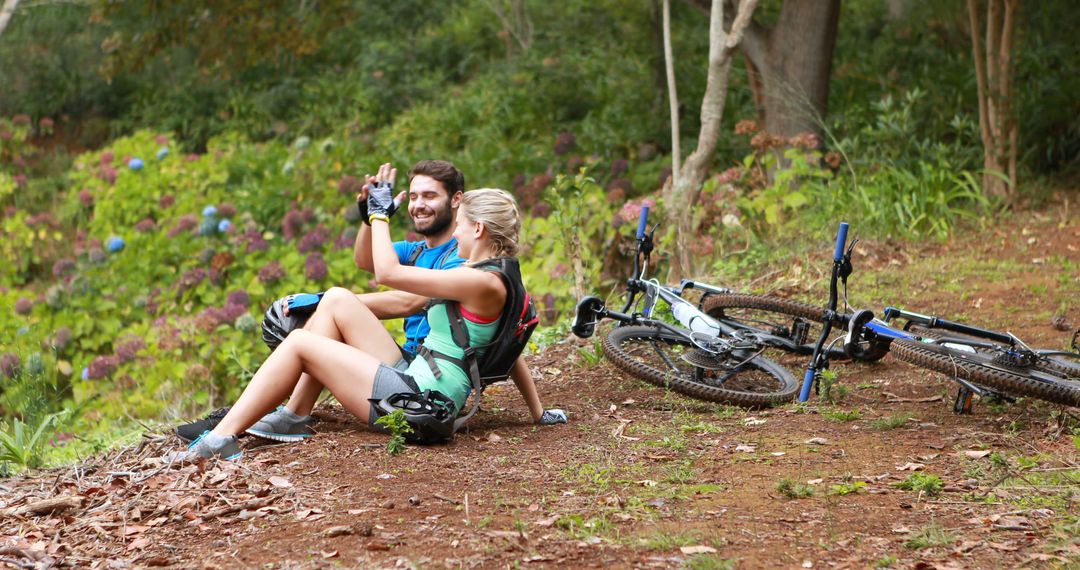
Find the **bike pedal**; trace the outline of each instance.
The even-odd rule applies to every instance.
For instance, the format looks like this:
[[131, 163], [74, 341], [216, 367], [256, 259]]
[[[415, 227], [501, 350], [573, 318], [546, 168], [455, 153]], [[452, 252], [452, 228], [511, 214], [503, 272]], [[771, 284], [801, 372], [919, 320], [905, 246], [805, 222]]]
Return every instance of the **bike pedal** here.
[[810, 325], [809, 321], [800, 317], [796, 317], [792, 326], [791, 338], [794, 343], [800, 345], [805, 344], [808, 340]]
[[974, 405], [974, 393], [966, 388], [960, 388], [957, 393], [953, 408], [954, 413], [962, 415], [968, 415], [972, 414]]

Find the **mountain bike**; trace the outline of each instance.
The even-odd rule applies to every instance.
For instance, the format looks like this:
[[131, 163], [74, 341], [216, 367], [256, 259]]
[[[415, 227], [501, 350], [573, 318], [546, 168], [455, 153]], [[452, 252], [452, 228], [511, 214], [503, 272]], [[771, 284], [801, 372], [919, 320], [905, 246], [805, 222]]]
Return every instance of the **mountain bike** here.
[[[593, 337], [598, 322], [604, 318], [619, 323], [604, 339], [602, 345], [604, 356], [620, 369], [638, 378], [698, 399], [750, 407], [767, 406], [792, 400], [798, 389], [798, 380], [784, 367], [761, 355], [763, 344], [757, 340], [740, 337], [738, 330], [711, 318], [683, 296], [693, 289], [702, 294], [702, 302], [710, 296], [728, 293], [727, 289], [683, 279], [677, 287], [665, 286], [647, 277], [655, 229], [647, 231], [648, 208], [643, 206], [636, 234], [636, 245], [631, 276], [628, 280], [625, 305], [618, 311], [608, 308], [603, 300], [594, 296], [583, 297], [578, 303], [573, 328], [573, 333], [582, 338]], [[669, 315], [658, 308], [658, 300], [666, 303], [671, 310]]]
[[[844, 305], [847, 309], [847, 279], [852, 272], [851, 255], [857, 239], [844, 249], [848, 226], [842, 222], [838, 234], [830, 283], [829, 305], [824, 309], [794, 301], [764, 296], [729, 294], [712, 296], [702, 308], [715, 319], [742, 322], [749, 326], [783, 335], [784, 331], [796, 331], [801, 323], [809, 322], [821, 328], [810, 365], [806, 371], [799, 399], [805, 401], [835, 353], [834, 345], [842, 341], [843, 352], [852, 359], [866, 361], [879, 359], [890, 352], [900, 360], [949, 375], [961, 385], [953, 408], [960, 413], [971, 412], [974, 396], [1008, 399], [1012, 396], [1029, 396], [1067, 405], [1080, 405], [1080, 355], [1077, 349], [1077, 334], [1073, 340], [1073, 352], [1032, 348], [1010, 333], [980, 328], [940, 318], [887, 307], [880, 320], [870, 311], [837, 312], [838, 282], [843, 284]], [[845, 334], [828, 343], [833, 326], [846, 330]], [[894, 320], [905, 321], [899, 328], [889, 324]]]

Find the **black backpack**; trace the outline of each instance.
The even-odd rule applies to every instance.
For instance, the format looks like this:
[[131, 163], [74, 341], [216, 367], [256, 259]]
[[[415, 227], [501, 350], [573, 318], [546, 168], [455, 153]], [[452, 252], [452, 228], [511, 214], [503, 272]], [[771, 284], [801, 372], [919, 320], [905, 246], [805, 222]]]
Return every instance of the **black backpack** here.
[[428, 305], [445, 304], [454, 343], [464, 351], [464, 358], [458, 359], [421, 347], [418, 356], [423, 357], [437, 378], [442, 375], [433, 358], [439, 358], [455, 363], [468, 373], [472, 384], [474, 402], [469, 412], [454, 422], [455, 432], [479, 409], [480, 396], [487, 385], [507, 379], [514, 364], [525, 348], [532, 333], [539, 321], [533, 302], [522, 282], [518, 260], [512, 257], [497, 257], [480, 262], [471, 267], [499, 274], [506, 287], [507, 295], [499, 326], [490, 343], [476, 347], [470, 346], [469, 334], [458, 302], [446, 300], [432, 300]]

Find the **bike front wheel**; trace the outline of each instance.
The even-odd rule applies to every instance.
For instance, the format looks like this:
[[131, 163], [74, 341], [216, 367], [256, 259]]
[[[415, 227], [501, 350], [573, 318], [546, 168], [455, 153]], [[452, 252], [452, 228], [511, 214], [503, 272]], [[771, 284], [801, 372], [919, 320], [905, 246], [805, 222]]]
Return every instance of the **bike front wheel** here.
[[976, 383], [1009, 395], [1032, 397], [1050, 402], [1072, 406], [1080, 406], [1080, 381], [1070, 380], [1040, 369], [1011, 366], [995, 361], [992, 355], [985, 353], [964, 351], [936, 344], [929, 344], [899, 338], [892, 343], [892, 354], [898, 359], [921, 367]]
[[687, 335], [649, 326], [625, 326], [615, 328], [606, 338], [603, 344], [604, 355], [618, 368], [638, 378], [697, 399], [749, 407], [761, 407], [785, 403], [793, 400], [799, 388], [798, 381], [783, 367], [759, 355], [740, 357], [733, 354], [723, 355], [710, 354], [695, 346]]

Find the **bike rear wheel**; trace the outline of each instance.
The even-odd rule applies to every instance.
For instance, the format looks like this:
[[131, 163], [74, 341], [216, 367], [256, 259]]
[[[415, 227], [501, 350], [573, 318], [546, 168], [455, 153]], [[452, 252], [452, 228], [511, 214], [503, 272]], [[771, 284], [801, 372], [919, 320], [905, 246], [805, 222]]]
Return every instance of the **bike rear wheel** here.
[[[1080, 381], [1080, 355], [1075, 355], [1068, 353], [1054, 354], [1040, 355], [1038, 360], [1028, 367], [1035, 370], [1062, 377], [1066, 380]], [[947, 330], [930, 328], [919, 325], [913, 325], [906, 328], [912, 333], [919, 336], [932, 338], [938, 340], [952, 338], [971, 341], [996, 344], [1004, 350], [1009, 348], [1007, 345], [990, 341], [977, 337]], [[992, 354], [993, 350], [975, 347], [976, 352]], [[1051, 352], [1034, 349], [1036, 353]]]
[[[802, 346], [795, 354], [808, 355], [813, 352], [813, 344], [820, 335], [825, 318], [825, 309], [804, 303], [775, 297], [745, 294], [723, 294], [709, 296], [702, 309], [714, 319], [739, 323], [746, 327], [784, 338]], [[867, 362], [880, 360], [889, 350], [889, 340], [855, 343], [850, 355], [838, 348], [830, 350], [830, 359], [852, 359]], [[796, 368], [804, 365], [803, 360], [781, 357], [770, 351], [767, 356]]]
[[892, 342], [892, 354], [898, 359], [924, 368], [969, 381], [1010, 395], [1032, 397], [1055, 403], [1073, 406], [1080, 406], [1080, 381], [1075, 381], [1034, 368], [1010, 367], [995, 361], [991, 354], [977, 352], [973, 353], [944, 346], [903, 339]]
[[733, 355], [709, 355], [694, 345], [687, 336], [656, 327], [644, 326], [624, 326], [615, 328], [604, 340], [603, 349], [606, 356], [616, 367], [638, 378], [697, 399], [749, 407], [771, 406], [793, 400], [799, 388], [798, 381], [783, 367], [759, 355], [740, 357]]

